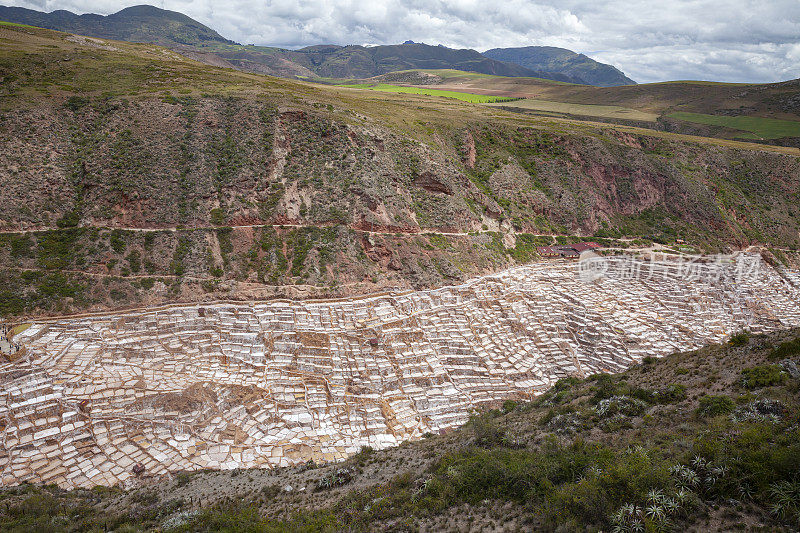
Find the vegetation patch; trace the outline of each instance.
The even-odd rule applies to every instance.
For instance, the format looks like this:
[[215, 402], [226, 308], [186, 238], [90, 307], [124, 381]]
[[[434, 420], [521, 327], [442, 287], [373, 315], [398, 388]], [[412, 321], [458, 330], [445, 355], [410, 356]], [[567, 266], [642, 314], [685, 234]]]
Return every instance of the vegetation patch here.
[[725, 127], [749, 132], [754, 135], [742, 136], [746, 138], [776, 139], [787, 137], [800, 137], [800, 121], [782, 120], [750, 116], [730, 116], [683, 112], [676, 112], [666, 115], [671, 118], [701, 124]]
[[344, 87], [373, 90], [377, 91], [409, 94], [413, 94], [451, 98], [472, 103], [490, 103], [505, 102], [517, 100], [520, 98], [492, 96], [446, 90], [433, 89], [414, 87], [400, 86], [382, 83], [378, 84], [372, 84], [365, 83], [361, 84], [345, 84], [340, 86]]
[[742, 386], [750, 390], [783, 384], [787, 376], [780, 365], [761, 365], [742, 370], [740, 381]]

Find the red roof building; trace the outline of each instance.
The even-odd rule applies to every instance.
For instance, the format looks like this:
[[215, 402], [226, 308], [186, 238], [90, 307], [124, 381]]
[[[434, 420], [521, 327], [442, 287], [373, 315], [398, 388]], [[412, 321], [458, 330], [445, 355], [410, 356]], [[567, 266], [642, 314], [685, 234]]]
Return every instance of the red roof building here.
[[579, 242], [581, 243], [576, 243], [570, 246], [574, 250], [579, 253], [581, 253], [588, 250], [592, 250], [600, 248], [602, 246], [595, 242]]
[[537, 247], [537, 251], [540, 256], [545, 257], [557, 257], [561, 255], [559, 251], [549, 246], [543, 247]]

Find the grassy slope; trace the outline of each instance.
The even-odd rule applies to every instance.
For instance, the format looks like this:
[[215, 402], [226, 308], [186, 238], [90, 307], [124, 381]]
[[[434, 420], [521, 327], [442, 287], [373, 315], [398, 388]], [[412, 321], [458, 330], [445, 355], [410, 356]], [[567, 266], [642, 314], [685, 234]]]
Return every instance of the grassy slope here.
[[750, 132], [754, 135], [749, 138], [775, 139], [786, 137], [800, 137], [800, 121], [779, 120], [759, 117], [739, 116], [720, 116], [695, 113], [677, 112], [668, 114], [668, 117], [695, 123], [726, 127]]
[[362, 83], [360, 84], [343, 84], [342, 87], [373, 90], [377, 91], [408, 94], [417, 94], [450, 98], [472, 103], [489, 103], [504, 102], [514, 100], [513, 98], [503, 97], [496, 97], [484, 95], [478, 95], [469, 93], [416, 87], [407, 87], [381, 83], [375, 84]]
[[[735, 122], [744, 121], [747, 127], [738, 128], [732, 124], [734, 131], [709, 131], [708, 135], [723, 137], [727, 134], [741, 138], [749, 138], [736, 134], [735, 130], [753, 131], [752, 127], [760, 127], [759, 136], [769, 139], [798, 136], [796, 121], [800, 121], [800, 111], [793, 99], [798, 90], [797, 81], [774, 84], [738, 84], [696, 81], [678, 81], [609, 88], [601, 88], [568, 84], [559, 84], [531, 78], [512, 78], [480, 76], [454, 71], [420, 70], [441, 78], [442, 89], [469, 91], [481, 94], [514, 96], [567, 104], [615, 106], [631, 109], [648, 114], [647, 118], [640, 118], [635, 120], [654, 121], [657, 116], [674, 114], [672, 118], [679, 118], [681, 113], [713, 114], [716, 110], [723, 110], [727, 115], [740, 114], [741, 118], [730, 116], [715, 116], [726, 127], [731, 117]], [[705, 119], [689, 121], [707, 124], [718, 124]], [[769, 119], [758, 124], [749, 116]], [[579, 113], [588, 116], [604, 116], [601, 114]], [[790, 121], [781, 124], [770, 120]], [[753, 123], [748, 124], [745, 116]], [[768, 124], [773, 127], [764, 129]]]
[[[624, 236], [669, 242], [679, 235], [707, 252], [761, 241], [781, 247], [797, 246], [798, 202], [797, 165], [796, 150], [694, 138], [632, 128], [523, 116], [447, 98], [320, 86], [201, 65], [153, 45], [84, 41], [56, 32], [0, 24], [0, 140], [4, 148], [0, 154], [0, 224], [7, 231], [33, 227], [41, 232], [0, 236], [0, 313], [5, 315], [107, 308], [203, 298], [337, 295], [396, 287], [422, 288], [455, 282], [536, 258], [535, 243], [553, 242], [542, 234], [615, 239]], [[511, 226], [522, 238], [502, 241]], [[367, 240], [362, 229], [380, 230]], [[459, 236], [420, 235], [455, 231]], [[309, 227], [279, 227], [290, 222]], [[153, 230], [135, 232], [113, 227]]]
[[656, 114], [639, 111], [634, 109], [616, 106], [563, 103], [537, 99], [524, 99], [505, 104], [498, 104], [505, 108], [544, 111], [568, 115], [605, 118], [613, 118], [643, 122], [654, 122], [659, 118]]
[[128, 492], [115, 489], [67, 492], [52, 488], [22, 487], [1, 491], [0, 526], [7, 530], [89, 531], [102, 527], [131, 531], [161, 527], [167, 531], [426, 531], [483, 530], [606, 531], [638, 520], [647, 531], [769, 530], [790, 532], [800, 518], [800, 380], [783, 370], [786, 361], [800, 362], [800, 330], [758, 336], [736, 335], [729, 344], [649, 360], [619, 375], [564, 379], [532, 403], [505, 402], [500, 409], [479, 414], [460, 430], [379, 452], [367, 449], [342, 464], [275, 470], [189, 473]]

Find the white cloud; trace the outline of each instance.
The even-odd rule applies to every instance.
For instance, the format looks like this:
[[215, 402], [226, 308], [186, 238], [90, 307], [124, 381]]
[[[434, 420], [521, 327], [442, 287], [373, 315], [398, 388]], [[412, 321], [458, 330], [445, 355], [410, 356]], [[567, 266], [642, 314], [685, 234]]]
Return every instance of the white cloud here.
[[[497, 47], [537, 45], [561, 46], [582, 52], [598, 60], [611, 63], [639, 82], [679, 79], [766, 82], [800, 77], [800, 3], [796, 0], [674, 0], [656, 5], [650, 0], [509, 0], [490, 2], [483, 0], [384, 0], [198, 0], [153, 0], [153, 5], [185, 13], [218, 31], [224, 36], [240, 42], [287, 47], [299, 47], [314, 44], [390, 44], [407, 40], [482, 50]], [[79, 13], [113, 13], [127, 5], [111, 0], [11, 0], [9, 4], [47, 11], [65, 9]]]

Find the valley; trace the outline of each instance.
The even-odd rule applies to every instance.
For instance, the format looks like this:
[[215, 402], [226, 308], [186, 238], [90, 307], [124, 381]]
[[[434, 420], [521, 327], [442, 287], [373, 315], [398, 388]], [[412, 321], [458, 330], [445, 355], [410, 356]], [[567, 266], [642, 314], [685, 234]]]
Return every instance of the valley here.
[[403, 45], [316, 45], [296, 50], [238, 44], [180, 13], [137, 5], [108, 16], [0, 8], [18, 23], [0, 22], [0, 503], [0, 528], [15, 531], [432, 531], [727, 530], [736, 526], [789, 531], [800, 512], [798, 417], [800, 298], [800, 144], [797, 80], [765, 85], [681, 81], [638, 85], [616, 68], [561, 48], [455, 49], [406, 41]]

